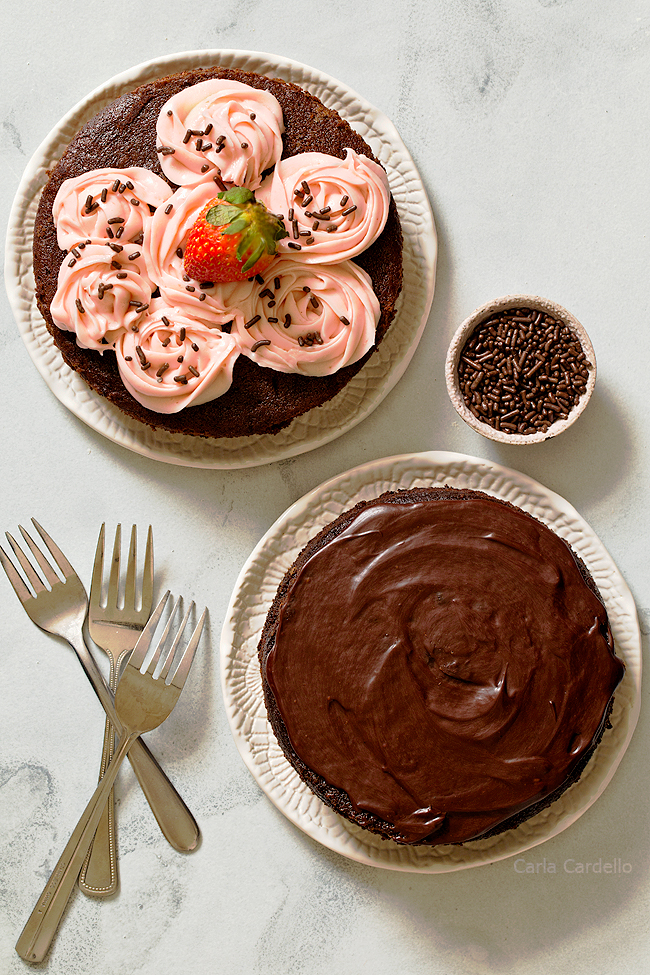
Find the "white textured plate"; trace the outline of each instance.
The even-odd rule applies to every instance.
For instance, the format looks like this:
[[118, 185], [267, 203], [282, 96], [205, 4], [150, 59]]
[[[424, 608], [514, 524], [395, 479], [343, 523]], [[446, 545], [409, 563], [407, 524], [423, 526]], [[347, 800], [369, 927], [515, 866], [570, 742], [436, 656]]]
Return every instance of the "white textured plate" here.
[[[369, 415], [391, 390], [403, 374], [417, 346], [428, 317], [434, 291], [437, 239], [431, 208], [417, 170], [394, 126], [382, 113], [340, 82], [310, 67], [291, 60], [257, 52], [208, 50], [183, 53], [149, 61], [111, 79], [86, 97], [61, 120], [32, 157], [19, 186], [8, 224], [5, 270], [6, 287], [16, 320], [31, 358], [56, 397], [78, 417], [103, 436], [135, 452], [157, 460], [184, 466], [219, 469], [252, 467], [296, 455], [333, 440]], [[216, 64], [243, 69], [291, 81], [317, 96], [328, 107], [338, 111], [366, 141], [385, 168], [400, 217], [404, 238], [403, 264], [404, 280], [396, 317], [384, 341], [366, 365], [332, 401], [300, 417], [277, 435], [228, 439], [206, 439], [157, 431], [130, 419], [93, 391], [64, 363], [36, 306], [32, 264], [32, 235], [39, 198], [48, 174], [80, 127], [97, 112], [119, 96], [141, 84], [179, 71]]]
[[[592, 529], [569, 503], [527, 476], [485, 460], [447, 452], [432, 452], [381, 459], [355, 468], [323, 484], [292, 505], [271, 528], [252, 553], [238, 579], [223, 628], [221, 646], [222, 687], [231, 730], [243, 759], [263, 791], [287, 818], [319, 843], [355, 861], [390, 869], [428, 873], [447, 872], [481, 865], [519, 854], [557, 834], [576, 821], [606, 788], [627, 747], [639, 714], [641, 667], [641, 638], [634, 601], [622, 576]], [[284, 757], [267, 720], [256, 650], [265, 618], [283, 576], [309, 539], [357, 501], [375, 499], [382, 491], [433, 485], [443, 485], [481, 490], [504, 499], [536, 516], [567, 541], [586, 563], [604, 599], [619, 656], [626, 662], [626, 673], [617, 690], [609, 728], [580, 779], [547, 809], [517, 828], [487, 839], [433, 848], [404, 846], [382, 839], [347, 822], [318, 799], [300, 779]]]

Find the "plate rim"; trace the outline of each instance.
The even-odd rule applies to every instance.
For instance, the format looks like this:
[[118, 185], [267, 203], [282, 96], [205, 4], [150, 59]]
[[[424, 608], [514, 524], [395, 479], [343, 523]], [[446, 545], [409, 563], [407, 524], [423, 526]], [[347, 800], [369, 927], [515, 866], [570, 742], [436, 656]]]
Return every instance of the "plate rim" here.
[[[486, 865], [526, 852], [565, 830], [591, 807], [609, 784], [629, 745], [639, 717], [642, 662], [641, 634], [634, 598], [623, 576], [600, 539], [573, 505], [560, 495], [524, 473], [484, 458], [443, 450], [398, 454], [365, 462], [326, 480], [289, 505], [264, 534], [247, 558], [236, 580], [223, 623], [220, 644], [221, 691], [230, 729], [238, 751], [257, 784], [280, 812], [294, 825], [320, 844], [356, 862], [376, 867], [414, 873], [445, 873]], [[616, 582], [617, 606], [609, 595], [603, 595], [614, 633], [620, 629], [619, 613], [627, 620], [634, 634], [626, 641], [634, 644], [623, 652], [617, 640], [617, 651], [626, 662], [626, 672], [618, 691], [619, 701], [623, 700], [622, 688], [631, 696], [631, 703], [621, 705], [625, 722], [623, 741], [617, 745], [613, 755], [605, 756], [608, 739], [606, 731], [594, 757], [600, 754], [605, 769], [593, 790], [586, 775], [564, 794], [577, 790], [581, 781], [587, 798], [577, 811], [561, 815], [548, 831], [531, 837], [529, 824], [544, 818], [546, 811], [514, 829], [487, 840], [471, 841], [460, 848], [464, 851], [480, 851], [471, 861], [460, 862], [457, 857], [444, 860], [436, 856], [427, 861], [425, 848], [404, 847], [387, 839], [377, 849], [403, 858], [399, 861], [343, 848], [339, 838], [343, 833], [352, 842], [367, 833], [347, 822], [323, 803], [298, 779], [297, 786], [303, 789], [315, 808], [340, 826], [340, 830], [332, 835], [317, 824], [304, 822], [271, 792], [260, 774], [249, 739], [241, 730], [241, 712], [231, 694], [229, 671], [236, 634], [234, 624], [239, 596], [260, 559], [275, 537], [286, 536], [287, 527], [303, 513], [313, 511], [315, 502], [346, 482], [358, 479], [356, 492], [348, 498], [341, 511], [357, 502], [381, 470], [412, 464], [428, 466], [430, 473], [455, 463], [482, 470], [530, 496], [534, 493], [542, 497], [551, 510], [569, 520], [594, 548], [594, 554], [577, 551], [592, 573], [600, 576], [606, 570]], [[262, 702], [264, 731], [273, 745], [274, 739]], [[514, 848], [495, 849], [507, 837], [515, 839]], [[421, 859], [416, 862], [406, 860], [405, 852], [415, 850]], [[535, 510], [535, 515], [555, 530], [549, 516]], [[499, 490], [480, 487], [485, 493], [505, 497]], [[278, 762], [291, 774], [291, 767], [282, 754]], [[323, 527], [320, 520], [313, 528], [310, 537]], [[258, 720], [254, 734], [262, 734]], [[333, 520], [338, 512], [333, 512], [328, 520]], [[302, 549], [304, 542], [292, 547]], [[381, 491], [398, 488], [382, 487]]]
[[[41, 142], [26, 165], [16, 191], [7, 223], [4, 275], [9, 303], [28, 354], [55, 397], [74, 415], [102, 437], [146, 458], [176, 465], [206, 469], [242, 469], [261, 466], [301, 454], [331, 442], [358, 425], [376, 409], [403, 376], [420, 341], [430, 312], [435, 289], [438, 247], [438, 238], [432, 208], [416, 165], [392, 121], [356, 91], [326, 73], [301, 62], [264, 52], [230, 48], [185, 51], [150, 59], [114, 75], [83, 97], [64, 115]], [[386, 361], [378, 389], [373, 393], [372, 369], [382, 363], [382, 355], [389, 356], [391, 329], [376, 353], [355, 377], [358, 384], [365, 382], [367, 389], [361, 390], [362, 409], [358, 401], [347, 403], [344, 423], [317, 428], [311, 437], [304, 425], [328, 407], [328, 403], [297, 418], [281, 434], [239, 438], [202, 438], [156, 430], [128, 417], [86, 385], [82, 379], [63, 362], [37, 309], [31, 261], [31, 232], [24, 214], [36, 204], [47, 178], [44, 162], [62, 139], [62, 131], [74, 122], [76, 130], [101, 107], [100, 101], [110, 102], [124, 91], [167, 74], [216, 63], [269, 73], [290, 81], [293, 74], [310, 76], [300, 85], [307, 90], [320, 86], [336, 100], [344, 98], [356, 104], [371, 123], [368, 128], [385, 147], [398, 146], [400, 159], [409, 172], [409, 186], [416, 186], [425, 232], [407, 242], [405, 214], [400, 213], [405, 242], [415, 251], [419, 271], [424, 273], [424, 289], [418, 299], [419, 318], [415, 328], [409, 327], [391, 361]], [[403, 289], [392, 328], [399, 323], [405, 293]], [[332, 410], [340, 408], [345, 389], [330, 401]], [[28, 244], [28, 259], [16, 249], [19, 238]], [[273, 438], [288, 436], [293, 427], [292, 440], [285, 442]], [[398, 341], [398, 331], [392, 332], [393, 341]]]

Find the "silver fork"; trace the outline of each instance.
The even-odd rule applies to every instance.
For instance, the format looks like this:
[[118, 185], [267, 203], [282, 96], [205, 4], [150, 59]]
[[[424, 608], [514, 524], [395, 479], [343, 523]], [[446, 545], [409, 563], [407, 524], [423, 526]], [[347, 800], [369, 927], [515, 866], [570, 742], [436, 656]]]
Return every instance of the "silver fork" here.
[[17, 953], [28, 962], [40, 962], [45, 958], [64, 912], [121, 763], [140, 735], [157, 727], [168, 717], [175, 705], [187, 678], [204, 623], [205, 611], [198, 622], [180, 659], [172, 671], [174, 661], [190, 616], [194, 608], [193, 602], [178, 627], [171, 648], [161, 655], [168, 643], [173, 620], [181, 600], [176, 603], [145, 672], [141, 670], [144, 664], [160, 619], [169, 598], [167, 591], [144, 629], [119, 682], [115, 698], [119, 729], [119, 746], [38, 900], [16, 944]]
[[[153, 546], [151, 525], [148, 530], [139, 606], [136, 602], [136, 526], [132, 525], [122, 605], [119, 604], [121, 545], [121, 525], [116, 528], [105, 604], [102, 599], [102, 586], [104, 559], [105, 525], [101, 525], [93, 567], [87, 619], [89, 633], [94, 643], [108, 655], [110, 663], [108, 684], [111, 692], [115, 693], [121, 666], [125, 658], [132, 650], [151, 613], [153, 590]], [[117, 845], [114, 794], [111, 790], [92, 845], [80, 873], [78, 883], [81, 890], [90, 896], [109, 896], [118, 888]], [[115, 737], [112, 724], [106, 719], [99, 778], [103, 776], [113, 754]], [[196, 843], [198, 827], [192, 823], [185, 845]]]
[[[34, 593], [31, 592], [11, 560], [0, 546], [0, 561], [17, 595], [30, 618], [42, 629], [66, 640], [74, 650], [117, 734], [121, 736], [121, 726], [115, 710], [113, 697], [103, 676], [85, 643], [82, 630], [87, 608], [87, 597], [83, 586], [76, 573], [57, 545], [37, 522], [31, 519], [65, 580], [59, 578], [49, 561], [24, 528], [19, 527], [50, 588], [45, 586], [28, 558], [14, 539], [7, 533], [10, 543]], [[138, 738], [129, 752], [129, 760], [163, 834], [173, 847], [182, 852], [188, 852], [197, 846], [199, 833], [194, 817], [143, 741]], [[195, 836], [192, 847], [185, 845], [188, 834]]]

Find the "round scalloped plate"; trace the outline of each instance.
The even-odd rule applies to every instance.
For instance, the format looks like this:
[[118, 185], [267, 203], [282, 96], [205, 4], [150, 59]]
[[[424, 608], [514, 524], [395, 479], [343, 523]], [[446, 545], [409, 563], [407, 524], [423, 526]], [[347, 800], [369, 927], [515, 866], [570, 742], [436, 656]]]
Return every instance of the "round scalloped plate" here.
[[[622, 576], [592, 529], [568, 502], [523, 474], [485, 460], [447, 452], [434, 452], [386, 458], [362, 465], [324, 483], [291, 506], [266, 533], [249, 558], [237, 581], [223, 628], [221, 643], [221, 673], [224, 698], [232, 733], [243, 760], [266, 795], [288, 819], [319, 843], [353, 860], [382, 868], [425, 873], [451, 872], [493, 862], [527, 851], [569, 827], [588, 809], [607, 786], [628, 745], [638, 717], [641, 673], [641, 638], [634, 600]], [[432, 485], [444, 485], [480, 490], [504, 499], [536, 516], [570, 544], [589, 568], [605, 602], [619, 655], [626, 662], [626, 673], [616, 693], [610, 725], [582, 777], [549, 807], [517, 828], [484, 840], [472, 841], [459, 846], [411, 847], [386, 841], [347, 822], [316, 797], [287, 762], [267, 721], [257, 655], [258, 643], [265, 618], [283, 576], [309, 539], [357, 501], [373, 499], [384, 491]]]
[[[183, 53], [149, 61], [118, 75], [88, 95], [63, 118], [37, 150], [26, 169], [15, 197], [8, 225], [5, 270], [6, 287], [18, 326], [30, 356], [53, 393], [71, 412], [104, 437], [148, 458], [183, 466], [220, 469], [253, 467], [297, 455], [333, 440], [368, 416], [400, 380], [421, 338], [433, 298], [438, 242], [429, 201], [414, 163], [391, 121], [348, 87], [313, 68], [288, 59], [258, 52], [209, 50]], [[403, 286], [394, 323], [370, 360], [335, 399], [302, 416], [279, 434], [240, 438], [205, 439], [155, 430], [129, 418], [92, 390], [64, 362], [52, 340], [35, 302], [32, 260], [32, 237], [38, 201], [49, 170], [54, 166], [80, 127], [107, 104], [138, 85], [179, 71], [217, 64], [274, 76], [295, 83], [320, 98], [327, 107], [337, 110], [366, 141], [386, 169], [402, 225], [404, 239], [403, 262]]]

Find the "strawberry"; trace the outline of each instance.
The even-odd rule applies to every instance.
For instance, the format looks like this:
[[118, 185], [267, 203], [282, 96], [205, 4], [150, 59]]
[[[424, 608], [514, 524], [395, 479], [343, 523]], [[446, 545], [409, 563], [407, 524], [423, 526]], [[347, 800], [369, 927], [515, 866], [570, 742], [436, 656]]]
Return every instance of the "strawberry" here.
[[189, 276], [199, 281], [226, 282], [245, 280], [267, 269], [276, 255], [276, 242], [288, 235], [280, 220], [268, 211], [264, 205], [256, 200], [253, 191], [242, 187], [233, 187], [220, 193], [203, 208], [190, 232], [184, 255], [184, 269]]

